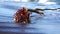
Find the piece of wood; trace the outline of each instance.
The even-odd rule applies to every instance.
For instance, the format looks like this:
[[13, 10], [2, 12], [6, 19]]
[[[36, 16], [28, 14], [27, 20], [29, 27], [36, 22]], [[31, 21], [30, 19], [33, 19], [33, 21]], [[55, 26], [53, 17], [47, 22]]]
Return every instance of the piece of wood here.
[[44, 14], [44, 12], [39, 12], [38, 10], [28, 9], [28, 11], [33, 12], [40, 14]]
[[51, 9], [47, 8], [43, 9], [36, 8], [35, 10], [42, 10], [40, 11], [49, 10], [58, 10], [55, 8], [56, 9]]

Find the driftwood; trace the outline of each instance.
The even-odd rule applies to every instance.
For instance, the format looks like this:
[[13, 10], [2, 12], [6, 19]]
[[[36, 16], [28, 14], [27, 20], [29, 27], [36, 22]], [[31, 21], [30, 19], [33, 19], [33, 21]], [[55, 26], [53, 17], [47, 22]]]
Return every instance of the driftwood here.
[[[44, 14], [44, 12], [40, 12], [46, 10], [56, 10], [60, 9], [60, 8], [50, 9], [46, 8], [46, 9], [35, 8], [37, 9], [32, 10], [34, 9], [28, 9], [28, 11], [33, 12], [40, 14]], [[40, 11], [38, 11], [39, 9]]]
[[45, 8], [47, 9], [41, 9], [37, 8], [34, 10], [42, 10], [40, 11], [49, 10], [58, 10], [56, 9], [51, 9]]
[[28, 11], [37, 13], [41, 15], [42, 14], [44, 14], [44, 12], [39, 12], [38, 10], [28, 9]]

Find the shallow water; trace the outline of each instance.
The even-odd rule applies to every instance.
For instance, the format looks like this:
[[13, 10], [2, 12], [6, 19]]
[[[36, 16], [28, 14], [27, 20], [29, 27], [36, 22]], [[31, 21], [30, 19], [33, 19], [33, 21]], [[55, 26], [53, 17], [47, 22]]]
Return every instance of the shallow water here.
[[[44, 12], [44, 15], [41, 16], [41, 15], [34, 13], [33, 13], [30, 15], [34, 17], [31, 17], [31, 24], [23, 25], [15, 23], [14, 24], [13, 18], [14, 18], [13, 14], [21, 7], [19, 6], [25, 5], [27, 8], [35, 9], [37, 6], [38, 8], [37, 4], [30, 3], [29, 2], [27, 7], [26, 5], [28, 4], [26, 3], [22, 3], [24, 4], [18, 3], [11, 3], [7, 2], [9, 3], [2, 3], [0, 6], [0, 31], [3, 32], [8, 32], [12, 34], [13, 33], [27, 33], [25, 34], [31, 33], [36, 34], [34, 33], [39, 34], [60, 34], [60, 11], [56, 11], [55, 9], [55, 11], [49, 10], [42, 11]], [[43, 8], [56, 8], [60, 7], [60, 5], [51, 5], [53, 6], [49, 5], [50, 6], [47, 5], [45, 6], [40, 6], [40, 9], [42, 7]], [[17, 5], [16, 6], [16, 4], [17, 4]], [[47, 7], [47, 6], [48, 6], [49, 7]]]

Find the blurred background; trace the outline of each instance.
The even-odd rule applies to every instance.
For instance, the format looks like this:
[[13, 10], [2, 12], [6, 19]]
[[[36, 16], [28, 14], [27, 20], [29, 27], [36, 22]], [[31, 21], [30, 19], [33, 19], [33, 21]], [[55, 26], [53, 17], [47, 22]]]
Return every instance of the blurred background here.
[[[0, 0], [0, 34], [60, 34], [60, 0]], [[14, 20], [14, 13], [16, 13], [18, 9], [19, 9], [23, 6], [24, 6], [28, 9], [37, 9], [35, 8], [44, 9], [57, 9], [55, 10], [46, 10], [42, 11], [40, 10], [38, 11], [44, 12], [44, 16], [43, 14], [42, 16], [36, 13], [32, 12], [31, 16], [34, 16], [32, 17], [31, 18], [31, 24], [23, 25], [14, 23], [13, 18]]]

